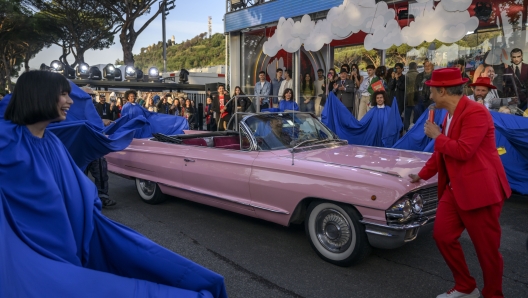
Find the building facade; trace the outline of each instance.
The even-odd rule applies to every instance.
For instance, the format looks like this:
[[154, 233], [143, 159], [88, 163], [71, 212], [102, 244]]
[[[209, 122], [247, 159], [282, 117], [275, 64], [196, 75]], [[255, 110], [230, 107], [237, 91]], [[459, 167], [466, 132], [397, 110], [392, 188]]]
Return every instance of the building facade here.
[[[280, 68], [292, 69], [297, 99], [300, 92], [300, 79], [309, 74], [315, 79], [318, 69], [324, 69], [326, 74], [330, 68], [338, 68], [343, 64], [357, 64], [362, 73], [369, 64], [377, 66], [384, 65], [392, 69], [396, 63], [404, 63], [406, 72], [412, 61], [416, 63], [420, 72], [427, 61], [433, 63], [434, 68], [451, 67], [463, 61], [466, 74], [473, 80], [482, 75], [486, 66], [491, 65], [495, 73], [494, 84], [501, 89], [504, 76], [512, 66], [511, 50], [518, 48], [526, 51], [527, 0], [417, 0], [413, 1], [345, 0], [227, 0], [224, 22], [226, 36], [228, 73], [225, 78], [232, 90], [239, 85], [246, 94], [252, 94], [260, 71], [266, 71], [268, 80], [275, 77], [275, 69]], [[522, 86], [528, 83], [523, 81]]]

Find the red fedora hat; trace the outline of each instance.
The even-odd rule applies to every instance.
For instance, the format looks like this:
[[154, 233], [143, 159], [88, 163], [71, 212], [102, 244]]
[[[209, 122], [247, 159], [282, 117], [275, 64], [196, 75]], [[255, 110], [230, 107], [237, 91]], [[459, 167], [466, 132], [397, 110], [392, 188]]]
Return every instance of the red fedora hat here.
[[448, 87], [462, 85], [470, 80], [466, 78], [462, 78], [460, 70], [457, 68], [444, 68], [433, 71], [431, 78], [431, 80], [426, 81], [425, 84], [429, 86], [436, 87]]
[[498, 88], [491, 84], [491, 79], [488, 77], [478, 77], [476, 82], [472, 84], [468, 85], [471, 86], [482, 86], [487, 87], [490, 89], [496, 89]]

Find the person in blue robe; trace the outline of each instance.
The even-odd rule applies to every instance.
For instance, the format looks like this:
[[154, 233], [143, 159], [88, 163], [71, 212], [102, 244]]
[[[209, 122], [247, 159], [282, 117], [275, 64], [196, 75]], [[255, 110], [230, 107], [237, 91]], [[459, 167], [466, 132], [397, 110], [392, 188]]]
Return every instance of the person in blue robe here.
[[293, 90], [289, 88], [287, 88], [283, 93], [283, 98], [284, 99], [279, 102], [279, 108], [280, 112], [289, 111], [287, 110], [294, 111], [292, 110], [299, 111], [299, 107], [295, 101], [293, 100], [294, 96], [293, 94]]
[[[403, 126], [398, 108], [394, 103], [391, 107], [373, 108], [359, 121], [355, 118], [333, 93], [329, 93], [321, 118], [322, 122], [342, 139], [346, 139], [350, 144], [372, 146], [391, 148], [397, 141]], [[383, 91], [384, 97], [386, 98], [385, 92]]]
[[134, 231], [107, 218], [101, 212], [101, 203], [95, 186], [78, 167], [58, 137], [46, 129], [50, 123], [64, 121], [73, 103], [69, 95], [71, 87], [67, 80], [59, 74], [42, 71], [31, 71], [20, 75], [0, 125], [0, 234], [0, 297], [227, 297], [223, 277], [160, 246]]

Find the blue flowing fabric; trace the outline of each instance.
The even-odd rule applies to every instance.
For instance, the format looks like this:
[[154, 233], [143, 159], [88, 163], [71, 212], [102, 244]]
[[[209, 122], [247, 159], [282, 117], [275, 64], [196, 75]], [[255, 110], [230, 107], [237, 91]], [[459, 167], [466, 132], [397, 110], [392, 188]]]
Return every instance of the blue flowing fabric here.
[[56, 135], [46, 130], [42, 139], [33, 136], [26, 127], [0, 119], [0, 240], [0, 297], [227, 297], [223, 277], [184, 258], [158, 245], [130, 229], [106, 218], [101, 212], [101, 202], [98, 197], [96, 187], [77, 166], [65, 147]]
[[[80, 169], [84, 170], [92, 161], [104, 156], [111, 152], [120, 151], [126, 148], [131, 142], [134, 136], [135, 131], [146, 125], [146, 119], [136, 119], [127, 126], [128, 130], [121, 129], [118, 133], [107, 136], [105, 135], [103, 122], [97, 113], [94, 107], [91, 96], [70, 81], [71, 90], [70, 96], [75, 103], [71, 106], [69, 110], [65, 121], [49, 124], [48, 129], [59, 137]], [[3, 119], [6, 108], [12, 96], [8, 95], [0, 103], [0, 119]]]
[[[414, 126], [398, 141], [399, 132], [401, 128], [401, 121], [396, 105], [391, 109], [372, 109], [358, 122], [337, 98], [331, 92], [322, 114], [322, 122], [341, 138], [347, 139], [352, 144], [394, 148], [415, 151], [434, 152], [434, 141], [425, 135], [423, 127], [428, 118], [428, 113], [424, 113], [416, 120]], [[528, 118], [494, 112], [490, 112], [494, 121], [497, 148], [504, 147], [506, 152], [500, 156], [508, 178], [511, 188], [515, 191], [522, 194], [528, 194]], [[441, 126], [447, 113], [445, 109], [436, 109], [434, 121], [437, 125]]]
[[132, 119], [139, 118], [144, 118], [150, 124], [137, 129], [134, 136], [136, 138], [145, 138], [152, 137], [152, 133], [161, 133], [167, 135], [171, 135], [182, 134], [184, 129], [185, 130], [189, 129], [189, 127], [187, 119], [183, 117], [172, 115], [162, 114], [149, 111], [139, 105], [127, 103], [123, 107], [121, 113], [121, 118], [117, 120], [113, 127], [106, 129], [107, 133], [112, 132], [125, 124]]
[[[428, 119], [428, 113], [426, 112], [421, 115], [415, 122], [412, 128], [399, 140], [394, 144], [393, 148], [399, 149], [419, 151], [432, 152], [434, 148], [434, 140], [426, 136], [424, 132], [424, 127], [425, 123]], [[435, 112], [434, 122], [439, 126], [441, 126], [447, 112], [445, 109], [436, 109]]]
[[372, 108], [359, 122], [332, 92], [328, 96], [321, 118], [322, 122], [327, 126], [342, 139], [346, 139], [351, 144], [382, 147], [391, 147], [395, 144], [399, 137], [400, 132], [403, 126], [397, 105], [393, 103], [392, 107], [378, 108]]
[[506, 152], [500, 156], [510, 185], [513, 190], [522, 194], [528, 194], [528, 118], [495, 112], [491, 112], [494, 121], [496, 142], [498, 148], [503, 147]]
[[294, 101], [290, 100], [289, 101], [285, 100], [281, 100], [279, 103], [279, 111], [282, 112], [286, 111], [287, 110], [292, 110], [299, 111], [299, 106]]
[[[103, 123], [96, 111], [91, 96], [70, 81], [71, 90], [70, 96], [74, 102], [68, 112], [66, 120], [58, 123], [53, 123], [48, 127], [50, 131], [57, 135], [65, 145], [78, 166], [83, 170], [93, 161], [109, 153], [123, 150], [130, 144], [133, 138], [144, 138], [151, 137], [153, 133], [161, 133], [171, 135], [182, 134], [184, 130], [189, 128], [186, 118], [149, 112], [140, 106], [127, 104], [123, 108], [122, 117], [108, 127], [104, 127]], [[0, 118], [3, 118], [7, 106], [12, 95], [7, 95], [0, 103]]]

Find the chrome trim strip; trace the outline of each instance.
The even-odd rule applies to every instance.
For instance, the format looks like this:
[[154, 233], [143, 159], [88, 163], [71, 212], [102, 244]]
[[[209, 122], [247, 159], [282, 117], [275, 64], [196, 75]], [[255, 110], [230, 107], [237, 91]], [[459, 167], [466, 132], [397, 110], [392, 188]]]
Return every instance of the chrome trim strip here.
[[252, 204], [249, 205], [255, 208], [259, 209], [276, 213], [282, 214], [289, 215], [290, 213], [286, 211], [278, 210], [273, 209], [259, 206]]
[[379, 227], [386, 228], [384, 229], [397, 230], [399, 231], [404, 230], [408, 230], [420, 227], [424, 225], [433, 221], [435, 221], [434, 220], [436, 216], [432, 216], [430, 217], [422, 218], [412, 222], [408, 224], [396, 225], [390, 225], [371, 222], [363, 220], [358, 221], [365, 225], [369, 225]]
[[383, 236], [388, 237], [394, 237], [394, 235], [386, 232], [383, 232], [367, 229], [364, 231], [367, 233]]
[[263, 210], [281, 214], [289, 215], [290, 213], [286, 211], [274, 209], [253, 204], [249, 203], [246, 203], [229, 199], [224, 198], [212, 195], [206, 194], [196, 191], [175, 186], [172, 186], [165, 183], [161, 183], [157, 182], [156, 183], [166, 186], [166, 187], [175, 188], [185, 191], [201, 195], [210, 197], [216, 199], [245, 206], [251, 207]]
[[403, 177], [396, 173], [372, 169], [358, 166], [354, 166], [343, 164], [333, 163], [321, 161], [309, 160], [307, 161], [314, 162], [322, 163], [326, 164], [335, 165], [353, 168], [360, 169], [368, 171], [380, 173], [389, 175], [400, 178], [404, 178]]

